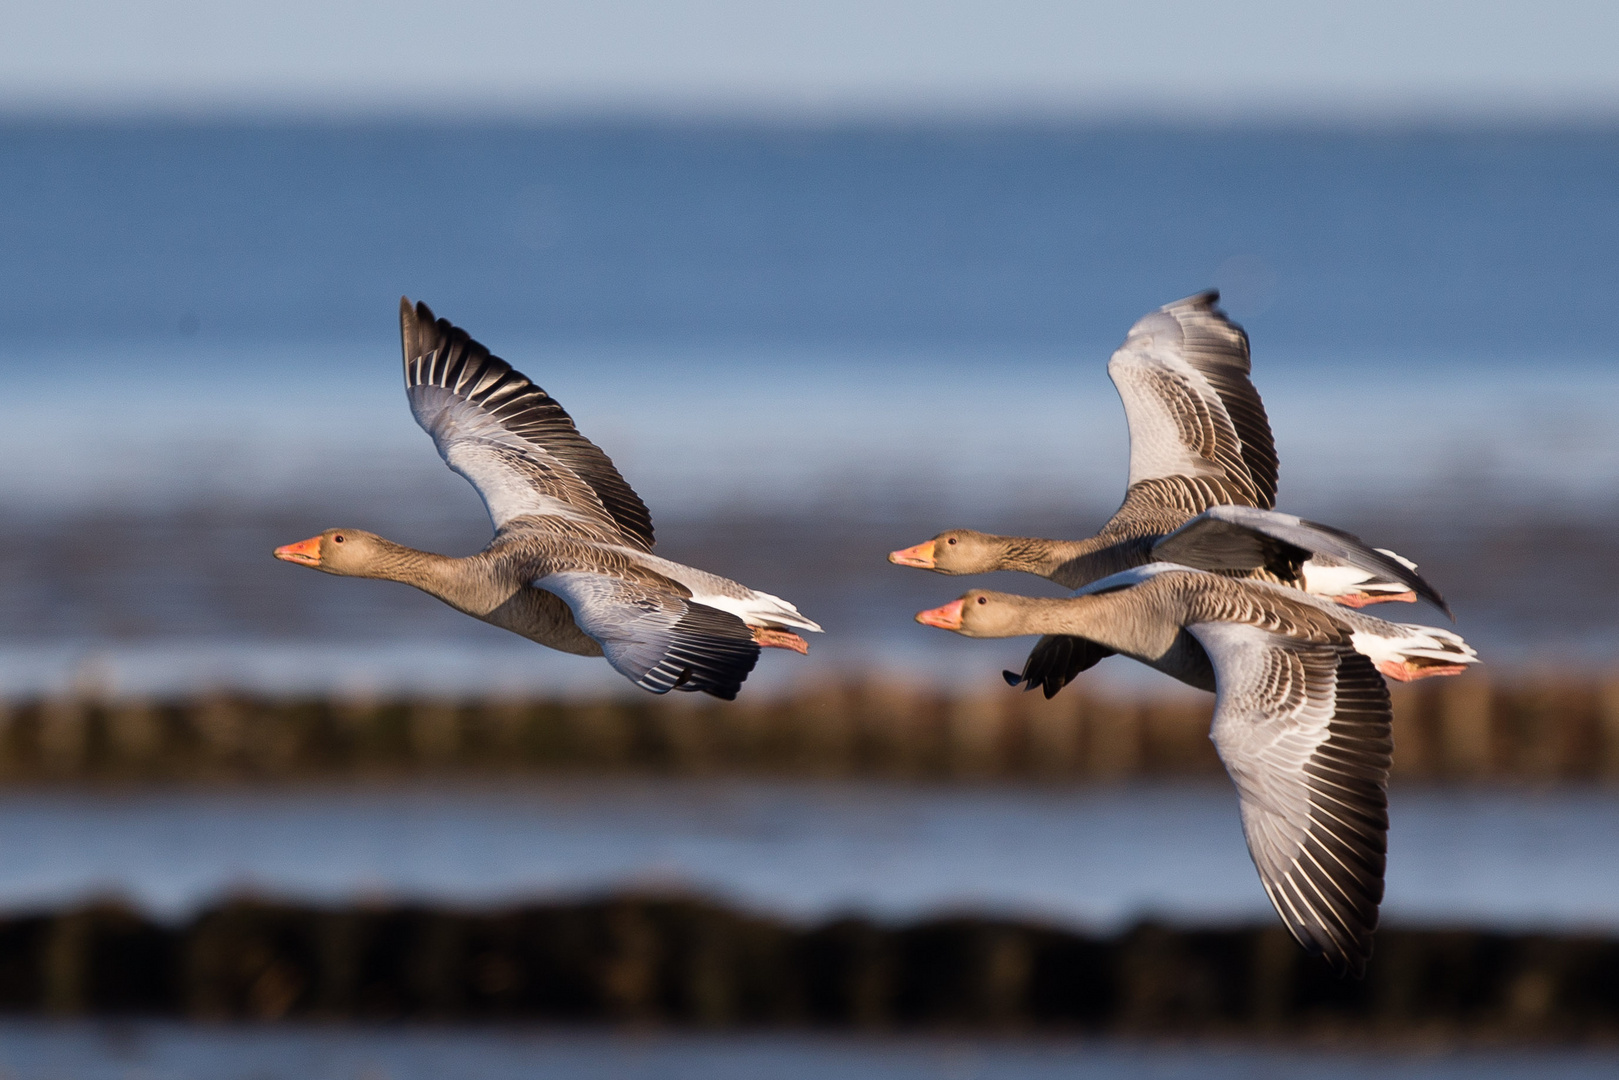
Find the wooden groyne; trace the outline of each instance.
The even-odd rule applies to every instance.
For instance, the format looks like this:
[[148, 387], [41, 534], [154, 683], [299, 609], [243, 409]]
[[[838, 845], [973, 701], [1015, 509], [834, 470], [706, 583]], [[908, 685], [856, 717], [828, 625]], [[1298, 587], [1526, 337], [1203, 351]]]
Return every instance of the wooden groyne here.
[[[1146, 776], [1218, 775], [1220, 766], [1207, 735], [1213, 696], [1192, 694], [1134, 700], [1069, 688], [1052, 700], [1002, 687], [959, 697], [889, 680], [853, 680], [775, 697], [756, 696], [728, 704], [681, 695], [603, 700], [275, 699], [223, 694], [168, 701], [108, 701], [80, 696], [0, 704], [0, 781], [276, 778], [353, 774], [394, 775], [624, 770], [689, 775], [729, 773], [974, 780], [1087, 781]], [[1492, 682], [1482, 672], [1395, 688], [1395, 776], [1406, 780], [1619, 782], [1619, 679], [1549, 676]]]
[[410, 907], [314, 908], [242, 901], [217, 907], [178, 927], [162, 926], [113, 905], [0, 920], [0, 1011], [57, 1015], [154, 1015], [206, 1020], [539, 1021], [730, 1027], [809, 1027], [859, 1029], [1051, 1030], [1125, 1034], [1290, 1035], [1609, 1041], [1619, 1037], [1619, 941], [1612, 938], [1384, 929], [1364, 980], [1341, 980], [1296, 947], [1279, 926], [1190, 931], [1145, 924], [1110, 938], [1012, 922], [957, 917], [889, 928], [852, 917], [805, 929], [691, 899], [627, 896], [479, 912]]

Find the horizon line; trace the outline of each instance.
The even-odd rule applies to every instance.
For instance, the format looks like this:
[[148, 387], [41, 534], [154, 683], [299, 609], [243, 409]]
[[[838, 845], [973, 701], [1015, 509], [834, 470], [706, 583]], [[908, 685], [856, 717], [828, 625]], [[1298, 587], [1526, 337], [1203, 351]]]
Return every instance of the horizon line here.
[[680, 97], [656, 101], [634, 97], [463, 96], [433, 100], [362, 97], [248, 95], [204, 101], [194, 95], [129, 98], [0, 95], [0, 122], [329, 124], [586, 125], [809, 128], [850, 127], [983, 127], [987, 128], [1140, 127], [1171, 129], [1498, 129], [1607, 127], [1619, 123], [1619, 97], [1360, 98], [1294, 94], [1286, 101], [1245, 96], [1188, 102], [1177, 97], [1114, 97], [1084, 101], [1009, 97], [971, 102], [953, 99], [747, 99], [726, 96]]

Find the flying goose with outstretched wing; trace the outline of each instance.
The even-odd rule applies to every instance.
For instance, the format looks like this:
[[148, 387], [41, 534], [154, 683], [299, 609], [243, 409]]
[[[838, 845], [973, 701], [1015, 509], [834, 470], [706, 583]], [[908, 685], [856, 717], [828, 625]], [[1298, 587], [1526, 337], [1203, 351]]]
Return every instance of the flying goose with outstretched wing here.
[[[1248, 335], [1218, 308], [1218, 292], [1209, 291], [1168, 304], [1136, 321], [1107, 367], [1123, 404], [1130, 436], [1129, 481], [1122, 505], [1095, 536], [1078, 540], [1007, 537], [958, 528], [889, 555], [890, 562], [954, 575], [1007, 570], [1030, 572], [1072, 588], [1151, 561], [1166, 561], [1287, 584], [1353, 607], [1384, 601], [1426, 599], [1444, 608], [1443, 600], [1403, 557], [1369, 546], [1348, 533], [1274, 511], [1278, 477], [1278, 459], [1264, 406], [1252, 381]], [[1043, 689], [1047, 698], [1111, 652], [1097, 643], [1066, 635], [1038, 642], [1020, 673], [1006, 672], [1008, 683]]]
[[916, 616], [916, 621], [971, 637], [996, 638], [1033, 634], [1075, 635], [1217, 694], [1210, 736], [1239, 793], [1244, 836], [1268, 897], [1294, 937], [1341, 973], [1363, 971], [1382, 899], [1388, 822], [1386, 784], [1392, 752], [1390, 699], [1384, 679], [1459, 674], [1478, 661], [1475, 651], [1455, 633], [1437, 628], [1388, 622], [1291, 587], [1153, 562], [1093, 582], [1068, 599], [1039, 599], [979, 590]]
[[402, 299], [400, 313], [406, 390], [413, 413], [447, 464], [478, 490], [496, 531], [489, 545], [475, 556], [453, 558], [408, 548], [362, 530], [336, 528], [275, 551], [278, 558], [335, 574], [405, 581], [461, 611], [561, 651], [604, 656], [615, 669], [647, 691], [687, 690], [733, 700], [764, 646], [808, 651], [797, 631], [820, 631], [789, 602], [710, 573], [657, 557], [650, 513], [604, 452], [580, 433], [569, 415], [551, 396], [448, 320], [437, 319], [426, 305]]

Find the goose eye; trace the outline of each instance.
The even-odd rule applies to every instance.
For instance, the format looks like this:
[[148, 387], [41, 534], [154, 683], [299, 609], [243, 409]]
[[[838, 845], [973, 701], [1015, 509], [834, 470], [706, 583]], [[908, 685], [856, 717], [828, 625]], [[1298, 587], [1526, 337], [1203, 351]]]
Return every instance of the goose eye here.
[[344, 535], [338, 534], [334, 535], [333, 539], [335, 543], [344, 543]]
[[957, 539], [953, 537], [947, 539], [947, 545], [953, 545], [957, 544]]
[[983, 605], [987, 603], [987, 597], [979, 596], [976, 601], [979, 605]]

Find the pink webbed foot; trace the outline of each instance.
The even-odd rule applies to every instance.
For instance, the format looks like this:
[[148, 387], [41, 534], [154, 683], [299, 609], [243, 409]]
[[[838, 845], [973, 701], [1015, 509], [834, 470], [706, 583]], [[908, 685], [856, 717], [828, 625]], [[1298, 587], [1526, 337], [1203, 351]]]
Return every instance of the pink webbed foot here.
[[754, 641], [764, 647], [784, 648], [807, 656], [808, 649], [807, 642], [797, 634], [787, 631], [750, 625]]
[[1384, 661], [1377, 664], [1377, 668], [1383, 675], [1401, 682], [1410, 682], [1429, 677], [1458, 675], [1467, 671], [1468, 665], [1453, 665], [1438, 663], [1421, 664], [1411, 661]]
[[1418, 600], [1416, 594], [1410, 590], [1402, 593], [1378, 593], [1360, 592], [1332, 597], [1337, 603], [1357, 609], [1374, 604], [1386, 602], [1403, 602], [1414, 603]]

